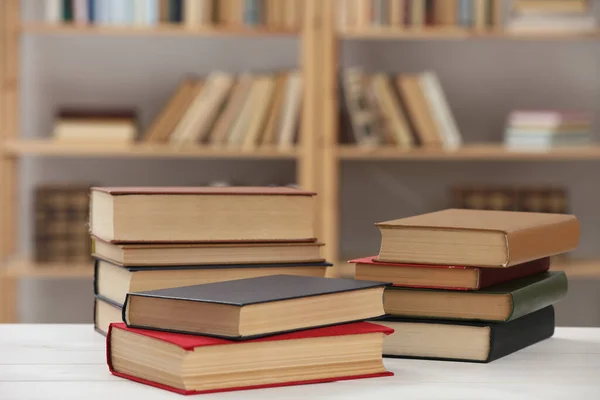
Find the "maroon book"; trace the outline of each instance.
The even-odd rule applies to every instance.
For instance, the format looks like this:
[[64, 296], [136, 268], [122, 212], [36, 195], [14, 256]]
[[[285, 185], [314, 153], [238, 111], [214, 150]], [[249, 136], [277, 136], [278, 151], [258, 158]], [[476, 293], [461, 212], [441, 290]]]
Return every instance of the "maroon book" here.
[[425, 265], [392, 263], [375, 261], [375, 256], [349, 261], [356, 264], [356, 279], [363, 280], [372, 280], [390, 282], [395, 286], [419, 288], [455, 290], [477, 290], [487, 288], [502, 283], [548, 271], [550, 267], [550, 257], [543, 258], [525, 263], [509, 268], [484, 268], [448, 265]]

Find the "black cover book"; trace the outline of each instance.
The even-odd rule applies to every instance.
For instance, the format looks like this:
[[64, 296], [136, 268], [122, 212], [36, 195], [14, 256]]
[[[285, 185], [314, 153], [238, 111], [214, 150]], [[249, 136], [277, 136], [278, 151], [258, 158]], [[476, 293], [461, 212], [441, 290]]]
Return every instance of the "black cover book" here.
[[471, 359], [409, 356], [395, 355], [383, 354], [384, 357], [399, 358], [408, 358], [487, 363], [509, 355], [553, 336], [555, 329], [555, 315], [553, 305], [506, 323], [494, 323], [439, 320], [425, 320], [390, 317], [383, 318], [381, 322], [415, 323], [437, 325], [448, 325], [470, 327], [489, 328], [489, 352], [486, 360], [480, 361]]
[[[168, 301], [176, 301], [171, 307], [182, 307], [181, 301], [188, 302], [211, 304], [222, 306], [231, 306], [242, 309], [251, 306], [263, 305], [270, 303], [350, 292], [381, 288], [380, 294], [376, 295], [376, 301], [372, 301], [367, 306], [381, 311], [374, 315], [340, 321], [331, 321], [331, 323], [308, 326], [306, 328], [312, 328], [380, 317], [384, 315], [383, 306], [383, 287], [390, 283], [328, 278], [285, 275], [273, 275], [261, 277], [166, 289], [132, 293], [127, 295], [123, 309], [123, 319], [129, 327], [150, 329], [197, 334], [235, 339], [244, 339], [297, 330], [304, 328], [295, 328], [249, 335], [230, 335], [218, 334], [206, 331], [198, 332], [192, 332], [164, 326], [151, 326], [137, 325], [130, 322], [129, 314], [132, 308], [132, 298], [145, 298], [164, 299]], [[354, 310], [344, 310], [349, 315]], [[197, 318], [201, 316], [191, 315], [190, 318]], [[260, 317], [267, 318], [266, 314]]]

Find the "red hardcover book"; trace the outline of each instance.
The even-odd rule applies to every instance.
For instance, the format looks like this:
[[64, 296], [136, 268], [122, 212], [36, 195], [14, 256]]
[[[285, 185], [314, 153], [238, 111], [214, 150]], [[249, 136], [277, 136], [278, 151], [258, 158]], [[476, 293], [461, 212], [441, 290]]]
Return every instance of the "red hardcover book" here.
[[[394, 332], [392, 328], [365, 322], [358, 322], [296, 332], [239, 342], [211, 337], [129, 328], [124, 323], [112, 323], [107, 336], [107, 362], [111, 374], [137, 382], [185, 395], [265, 388], [389, 376], [394, 374], [386, 371], [381, 358], [384, 337]], [[180, 364], [185, 361], [186, 371], [203, 371], [206, 375], [190, 376], [194, 383], [186, 385], [177, 374], [181, 372]], [[360, 373], [355, 373], [357, 364], [366, 368]], [[343, 373], [343, 363], [354, 374]], [[244, 382], [240, 385], [232, 385], [236, 378]], [[189, 388], [195, 385], [202, 385], [202, 389]], [[221, 346], [219, 353], [215, 353], [215, 346]], [[173, 371], [168, 370], [170, 365], [175, 365]], [[222, 360], [231, 360], [230, 366]], [[352, 349], [361, 349], [355, 353]], [[302, 379], [293, 379], [301, 375]]]
[[513, 280], [548, 271], [550, 267], [550, 258], [546, 257], [509, 268], [483, 268], [462, 266], [406, 264], [382, 262], [376, 261], [376, 256], [349, 261], [356, 264], [356, 280], [371, 280], [392, 282], [394, 286], [435, 289], [456, 290], [477, 290], [482, 289]]

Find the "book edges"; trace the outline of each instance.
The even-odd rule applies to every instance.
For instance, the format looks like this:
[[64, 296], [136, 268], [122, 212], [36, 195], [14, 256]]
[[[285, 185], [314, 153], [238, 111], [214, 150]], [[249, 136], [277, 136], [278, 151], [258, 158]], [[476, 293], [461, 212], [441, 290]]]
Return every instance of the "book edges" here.
[[130, 195], [259, 195], [304, 196], [316, 196], [316, 193], [288, 187], [199, 187], [193, 187], [188, 187], [93, 187], [89, 190], [106, 193], [113, 196]]

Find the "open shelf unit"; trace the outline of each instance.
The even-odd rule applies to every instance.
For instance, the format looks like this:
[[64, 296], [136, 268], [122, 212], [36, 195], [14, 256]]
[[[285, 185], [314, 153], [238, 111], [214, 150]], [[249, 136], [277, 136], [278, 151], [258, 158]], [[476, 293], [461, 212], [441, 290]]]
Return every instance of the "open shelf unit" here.
[[[339, 145], [337, 91], [340, 42], [344, 40], [392, 40], [399, 41], [442, 40], [600, 40], [600, 31], [582, 34], [558, 33], [514, 34], [495, 29], [482, 32], [456, 28], [412, 30], [388, 28], [353, 29], [340, 32], [336, 26], [335, 1], [305, 0], [304, 26], [298, 31], [219, 26], [194, 29], [179, 25], [163, 24], [151, 27], [113, 27], [78, 25], [52, 25], [40, 23], [22, 23], [20, 13], [21, 0], [5, 0], [0, 3], [0, 183], [0, 286], [0, 322], [16, 321], [15, 305], [17, 278], [89, 278], [93, 275], [91, 264], [73, 265], [46, 265], [15, 258], [18, 233], [18, 162], [23, 157], [83, 158], [102, 157], [110, 158], [203, 159], [237, 159], [263, 161], [290, 160], [297, 163], [297, 183], [305, 189], [317, 192], [317, 223], [319, 239], [326, 243], [324, 255], [330, 261], [341, 260], [339, 253], [340, 167], [342, 161], [508, 161], [585, 161], [600, 160], [600, 147], [553, 149], [547, 152], [511, 152], [499, 144], [469, 144], [456, 150], [430, 149], [416, 149], [408, 151], [387, 147], [368, 149], [352, 145]], [[64, 144], [50, 140], [21, 138], [19, 125], [21, 117], [18, 107], [20, 95], [20, 40], [25, 36], [92, 36], [115, 37], [128, 36], [176, 38], [183, 37], [216, 38], [220, 37], [243, 38], [296, 38], [300, 55], [299, 60], [304, 86], [300, 141], [294, 149], [260, 148], [248, 151], [200, 146], [177, 148], [165, 145], [159, 146], [140, 143], [128, 146], [103, 146], [88, 144]], [[571, 263], [553, 268], [563, 268], [570, 276], [600, 277], [600, 259]], [[343, 271], [345, 263], [335, 262]]]
[[[319, 131], [319, 89], [318, 73], [321, 64], [315, 49], [319, 48], [318, 17], [322, 11], [322, 2], [317, 0], [306, 0], [304, 25], [298, 30], [235, 26], [188, 27], [183, 24], [162, 24], [144, 27], [124, 27], [68, 24], [54, 24], [22, 22], [21, 13], [21, 0], [5, 0], [0, 3], [0, 180], [2, 187], [0, 194], [0, 322], [16, 321], [17, 280], [21, 278], [89, 278], [94, 274], [91, 263], [67, 264], [41, 264], [30, 261], [16, 254], [18, 231], [18, 163], [23, 157], [108, 158], [196, 159], [249, 160], [268, 162], [288, 160], [296, 163], [296, 182], [306, 190], [319, 191], [319, 172], [317, 166], [320, 154], [317, 139]], [[63, 143], [46, 139], [23, 139], [20, 133], [20, 111], [18, 106], [20, 97], [20, 43], [24, 36], [55, 36], [59, 39], [72, 36], [133, 37], [163, 37], [169, 40], [196, 37], [206, 39], [228, 37], [235, 39], [285, 38], [297, 39], [289, 43], [298, 48], [299, 56], [298, 68], [301, 72], [304, 85], [299, 141], [294, 148], [258, 147], [250, 151], [197, 145], [181, 147], [140, 143], [124, 146], [83, 143]]]

